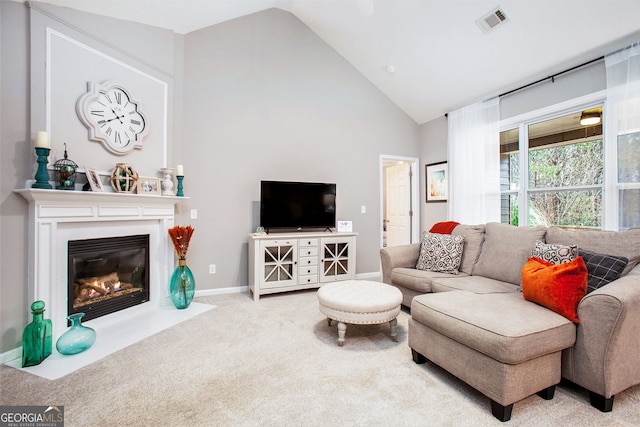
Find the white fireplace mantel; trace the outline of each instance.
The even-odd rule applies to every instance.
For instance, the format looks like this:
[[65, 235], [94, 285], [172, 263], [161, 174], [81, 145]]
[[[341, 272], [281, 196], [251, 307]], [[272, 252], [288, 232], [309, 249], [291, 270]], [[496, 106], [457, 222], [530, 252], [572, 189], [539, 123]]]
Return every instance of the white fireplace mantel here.
[[[174, 225], [175, 205], [185, 199], [181, 197], [38, 189], [22, 189], [14, 191], [29, 201], [29, 234], [28, 295], [29, 301], [41, 300], [45, 302], [48, 316], [52, 321], [54, 340], [66, 330], [67, 302], [67, 247], [69, 240], [109, 237], [137, 234], [150, 234], [149, 253], [150, 303], [162, 306], [169, 304], [168, 281], [174, 266], [174, 256], [167, 232]], [[118, 315], [114, 313], [107, 316]]]

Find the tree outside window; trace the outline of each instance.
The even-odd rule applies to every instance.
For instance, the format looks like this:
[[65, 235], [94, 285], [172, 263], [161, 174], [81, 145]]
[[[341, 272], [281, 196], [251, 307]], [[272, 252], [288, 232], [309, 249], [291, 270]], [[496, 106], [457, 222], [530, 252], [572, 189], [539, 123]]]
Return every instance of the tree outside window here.
[[[529, 125], [520, 127], [528, 137], [526, 143], [527, 148], [526, 159], [521, 159], [519, 129], [512, 129], [501, 133], [501, 162], [502, 222], [518, 226], [522, 220], [520, 199], [525, 200], [527, 212], [528, 225], [593, 227], [602, 228], [602, 193], [604, 170], [604, 151], [602, 135], [602, 124], [587, 126], [580, 126], [580, 111], [575, 113]], [[526, 189], [521, 188], [521, 172], [524, 168], [527, 172]], [[597, 111], [602, 111], [601, 107], [597, 107]], [[526, 191], [522, 198], [521, 191]], [[524, 160], [525, 168], [521, 166]]]

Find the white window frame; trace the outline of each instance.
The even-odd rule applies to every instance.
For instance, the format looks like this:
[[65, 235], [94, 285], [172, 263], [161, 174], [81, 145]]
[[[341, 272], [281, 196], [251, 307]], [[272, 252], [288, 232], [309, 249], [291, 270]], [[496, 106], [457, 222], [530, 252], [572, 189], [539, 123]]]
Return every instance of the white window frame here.
[[[606, 91], [602, 90], [588, 95], [501, 120], [500, 125], [500, 132], [512, 129], [518, 128], [519, 134], [520, 185], [518, 191], [518, 226], [528, 226], [529, 222], [528, 195], [533, 192], [549, 190], [557, 191], [559, 189], [529, 189], [528, 168], [528, 126], [534, 124], [602, 105], [603, 109], [603, 121], [604, 176], [602, 185], [589, 185], [572, 188], [563, 188], [559, 190], [585, 189], [602, 188], [602, 229], [609, 230], [618, 230], [618, 193], [617, 172], [617, 131], [612, 124], [613, 120], [608, 120], [609, 113], [606, 98]], [[501, 191], [501, 195], [514, 194], [513, 190]], [[610, 116], [615, 117], [615, 113]]]

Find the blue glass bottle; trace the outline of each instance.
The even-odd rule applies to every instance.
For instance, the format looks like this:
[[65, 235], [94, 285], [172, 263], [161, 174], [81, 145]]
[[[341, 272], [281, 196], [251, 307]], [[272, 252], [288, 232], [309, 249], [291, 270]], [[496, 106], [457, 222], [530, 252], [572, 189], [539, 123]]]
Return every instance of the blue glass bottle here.
[[60, 336], [56, 343], [56, 348], [60, 354], [71, 355], [83, 352], [92, 346], [96, 338], [96, 333], [94, 329], [82, 325], [81, 320], [85, 313], [75, 313], [66, 318], [71, 321], [71, 326], [65, 333]]
[[22, 361], [22, 367], [32, 366], [40, 364], [43, 360], [51, 354], [52, 350], [52, 323], [50, 319], [44, 319], [43, 314], [45, 310], [45, 303], [39, 300], [32, 303], [31, 308], [33, 318], [32, 322], [25, 327], [22, 339], [23, 350]]

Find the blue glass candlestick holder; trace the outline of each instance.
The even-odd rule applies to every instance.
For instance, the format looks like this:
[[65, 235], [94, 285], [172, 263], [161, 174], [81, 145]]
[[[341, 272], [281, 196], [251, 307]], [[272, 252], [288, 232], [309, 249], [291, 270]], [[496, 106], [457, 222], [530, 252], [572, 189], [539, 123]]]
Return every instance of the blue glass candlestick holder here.
[[47, 189], [51, 189], [53, 188], [49, 181], [49, 174], [47, 168], [48, 161], [48, 157], [50, 152], [50, 148], [35, 147], [35, 150], [38, 157], [37, 161], [38, 165], [35, 177], [36, 182], [32, 186], [32, 188]]
[[176, 195], [179, 197], [184, 197], [182, 180], [183, 182], [184, 176], [182, 175], [177, 175], [176, 177], [178, 182], [177, 187], [177, 191]]

